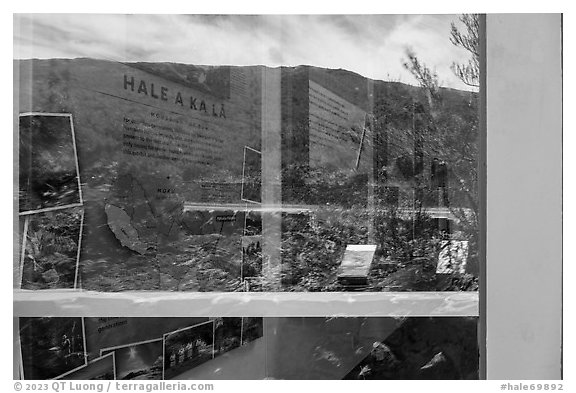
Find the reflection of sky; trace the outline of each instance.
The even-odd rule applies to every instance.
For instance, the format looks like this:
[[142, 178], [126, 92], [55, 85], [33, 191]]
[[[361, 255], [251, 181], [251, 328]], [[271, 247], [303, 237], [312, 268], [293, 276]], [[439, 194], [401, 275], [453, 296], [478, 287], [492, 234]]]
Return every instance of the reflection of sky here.
[[162, 355], [162, 342], [160, 339], [159, 341], [131, 346], [116, 350], [116, 361], [118, 373], [120, 378], [130, 372], [145, 369], [151, 367], [158, 358], [158, 357]]
[[467, 52], [452, 45], [449, 40], [450, 22], [460, 23], [456, 15], [302, 15], [283, 16], [271, 15], [257, 16], [235, 15], [231, 16], [205, 15], [163, 15], [29, 14], [15, 19], [14, 38], [14, 58], [92, 57], [123, 61], [160, 61], [220, 65], [224, 64], [243, 65], [262, 64], [272, 66], [305, 64], [330, 68], [344, 68], [374, 79], [393, 80], [415, 84], [415, 80], [402, 66], [406, 47], [412, 47], [423, 61], [438, 72], [442, 86], [466, 88], [450, 71], [452, 61], [464, 61], [469, 57]]

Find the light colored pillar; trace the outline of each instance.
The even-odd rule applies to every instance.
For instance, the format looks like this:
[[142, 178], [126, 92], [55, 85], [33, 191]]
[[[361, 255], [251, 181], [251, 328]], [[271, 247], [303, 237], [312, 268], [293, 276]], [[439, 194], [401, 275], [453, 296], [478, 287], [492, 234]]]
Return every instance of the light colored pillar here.
[[365, 125], [366, 131], [363, 154], [366, 154], [368, 166], [368, 179], [367, 202], [367, 210], [369, 215], [368, 224], [368, 244], [376, 244], [375, 221], [375, 195], [374, 158], [374, 139], [375, 119], [373, 115], [374, 111], [374, 81], [370, 79], [367, 79], [367, 87], [369, 107], [369, 112], [367, 116]]
[[280, 68], [273, 69], [262, 67], [262, 170], [261, 174], [262, 188], [262, 245], [264, 290], [271, 291], [276, 291], [280, 289], [281, 256], [280, 252], [281, 242], [281, 177], [281, 73]]

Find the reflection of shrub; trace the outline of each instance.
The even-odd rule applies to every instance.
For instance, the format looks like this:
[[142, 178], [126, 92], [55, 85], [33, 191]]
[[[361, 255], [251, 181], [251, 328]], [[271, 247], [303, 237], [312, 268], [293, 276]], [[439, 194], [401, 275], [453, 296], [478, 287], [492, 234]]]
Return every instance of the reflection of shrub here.
[[399, 157], [396, 159], [396, 166], [400, 174], [406, 179], [410, 179], [415, 175], [414, 166], [412, 158], [408, 155], [404, 155]]
[[256, 277], [261, 275], [262, 269], [262, 255], [260, 250], [259, 254], [252, 257], [248, 257], [244, 259], [242, 269], [242, 273], [243, 277]]
[[358, 219], [363, 214], [361, 209], [324, 208], [314, 214], [306, 215], [285, 215], [283, 221], [282, 255], [284, 275], [283, 279], [286, 284], [295, 286], [289, 290], [306, 290], [315, 291], [326, 290], [326, 285], [336, 285], [336, 272], [344, 253], [347, 244], [364, 244], [367, 240], [367, 227], [360, 225]]
[[351, 172], [348, 170], [326, 170], [310, 168], [305, 165], [293, 165], [283, 169], [282, 175], [282, 182], [285, 187], [283, 198], [283, 202], [293, 204], [297, 203], [317, 205], [334, 205], [350, 207], [362, 201], [366, 201], [367, 193], [367, 182], [368, 178], [366, 174]]
[[477, 290], [477, 277], [470, 274], [453, 273], [449, 274], [437, 274], [436, 269], [440, 241], [448, 235], [439, 228], [437, 222], [423, 212], [418, 212], [414, 218], [403, 216], [394, 208], [371, 211], [357, 205], [350, 208], [332, 207], [321, 207], [312, 213], [304, 214], [284, 215], [282, 225], [282, 242], [283, 280], [286, 290], [295, 291], [321, 291], [346, 290], [335, 281], [347, 244], [368, 244], [368, 224], [373, 220], [373, 244], [377, 244], [377, 249], [369, 276], [369, 290], [398, 290], [405, 291], [420, 290]]

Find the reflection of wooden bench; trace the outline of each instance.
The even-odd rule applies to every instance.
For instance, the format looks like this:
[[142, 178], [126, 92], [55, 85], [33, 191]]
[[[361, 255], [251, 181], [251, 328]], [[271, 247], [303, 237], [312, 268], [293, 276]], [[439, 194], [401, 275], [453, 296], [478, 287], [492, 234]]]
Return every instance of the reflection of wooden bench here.
[[339, 283], [346, 286], [358, 286], [367, 285], [368, 276], [376, 249], [376, 245], [348, 245], [345, 252], [344, 256], [339, 268], [337, 278]]

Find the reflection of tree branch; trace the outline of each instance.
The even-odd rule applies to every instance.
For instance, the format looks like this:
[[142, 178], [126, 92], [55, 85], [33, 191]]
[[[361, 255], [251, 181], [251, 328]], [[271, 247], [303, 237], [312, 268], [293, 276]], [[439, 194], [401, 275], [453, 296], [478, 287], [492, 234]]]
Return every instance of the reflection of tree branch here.
[[462, 48], [470, 53], [472, 57], [466, 64], [453, 62], [451, 68], [455, 75], [465, 84], [472, 87], [479, 87], [479, 60], [480, 56], [479, 49], [479, 14], [462, 14], [459, 20], [464, 24], [466, 31], [462, 32], [456, 27], [455, 23], [451, 23], [450, 42], [454, 45]]

